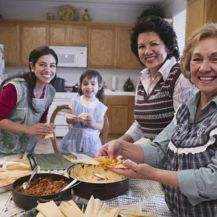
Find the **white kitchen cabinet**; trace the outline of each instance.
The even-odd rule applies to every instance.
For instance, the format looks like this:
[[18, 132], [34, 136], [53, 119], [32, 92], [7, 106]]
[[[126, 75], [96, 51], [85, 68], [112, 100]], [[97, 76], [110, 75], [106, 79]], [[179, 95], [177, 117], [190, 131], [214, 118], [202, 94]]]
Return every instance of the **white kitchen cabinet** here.
[[[48, 116], [48, 121], [49, 121], [52, 114], [56, 107], [63, 104], [69, 104], [70, 106], [72, 98], [77, 96], [77, 93], [73, 93], [63, 92], [61, 93], [57, 92], [51, 105], [49, 109]], [[68, 126], [66, 122], [66, 116], [62, 114], [60, 114], [56, 116], [54, 124], [56, 125], [55, 132], [56, 137], [64, 137], [68, 130]]]

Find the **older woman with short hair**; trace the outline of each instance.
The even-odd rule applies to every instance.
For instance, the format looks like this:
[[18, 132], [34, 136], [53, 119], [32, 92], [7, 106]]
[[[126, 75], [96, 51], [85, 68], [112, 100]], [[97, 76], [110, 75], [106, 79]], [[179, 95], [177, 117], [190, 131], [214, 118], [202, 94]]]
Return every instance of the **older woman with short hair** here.
[[[119, 174], [131, 178], [157, 181], [165, 185], [165, 198], [168, 206], [173, 216], [180, 217], [213, 217], [217, 216], [217, 121], [217, 24], [207, 24], [195, 32], [189, 40], [186, 46], [182, 60], [183, 72], [195, 85], [199, 90], [194, 96], [180, 106], [176, 113], [173, 121], [157, 136], [153, 142], [148, 145], [138, 145], [120, 140], [113, 141], [103, 146], [100, 151], [99, 155], [107, 155], [111, 157], [122, 155], [124, 159], [131, 159], [124, 162], [125, 169], [113, 171]], [[166, 169], [160, 169], [156, 167], [164, 161], [168, 162]]]
[[[171, 121], [173, 118], [174, 114], [178, 107], [195, 93], [195, 89], [189, 81], [181, 73], [179, 61], [179, 52], [176, 35], [173, 29], [169, 23], [160, 17], [151, 17], [147, 18], [139, 18], [132, 31], [131, 38], [131, 49], [141, 63], [145, 67], [141, 72], [140, 81], [136, 89], [135, 104], [134, 113], [135, 121], [126, 133], [122, 136], [120, 138], [126, 141], [139, 143], [138, 140], [142, 138], [153, 140]], [[144, 139], [142, 139], [140, 142], [144, 143]]]

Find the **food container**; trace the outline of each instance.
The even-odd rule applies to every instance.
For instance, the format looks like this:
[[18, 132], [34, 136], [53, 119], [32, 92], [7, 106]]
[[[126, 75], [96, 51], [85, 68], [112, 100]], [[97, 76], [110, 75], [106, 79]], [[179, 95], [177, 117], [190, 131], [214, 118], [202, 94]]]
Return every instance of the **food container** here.
[[79, 179], [77, 180], [81, 182], [79, 184], [73, 187], [74, 194], [82, 198], [89, 199], [92, 195], [96, 198], [98, 198], [102, 200], [104, 200], [116, 197], [124, 193], [128, 190], [129, 182], [128, 184], [128, 179], [122, 177], [120, 180], [116, 181], [109, 182], [105, 181], [106, 182], [101, 181], [100, 183], [97, 183], [89, 181], [85, 181], [77, 176], [76, 171], [79, 170], [82, 164], [75, 164], [68, 168], [67, 173], [68, 171], [68, 176], [72, 179]]
[[[32, 208], [36, 207], [38, 202], [43, 202], [51, 200], [53, 200], [56, 202], [62, 201], [65, 200], [70, 200], [72, 195], [71, 192], [71, 188], [69, 188], [65, 190], [55, 194], [43, 196], [26, 195], [26, 194], [19, 192], [15, 189], [17, 185], [19, 185], [28, 180], [30, 176], [28, 175], [29, 176], [24, 176], [18, 179], [13, 183], [12, 188], [12, 196], [14, 201], [17, 206], [23, 209], [28, 210], [32, 209]], [[62, 175], [55, 174], [49, 173], [39, 173], [34, 176], [36, 177], [40, 177], [44, 178], [47, 177], [51, 177], [55, 180], [57, 180], [64, 179], [68, 184], [71, 180], [70, 179]]]

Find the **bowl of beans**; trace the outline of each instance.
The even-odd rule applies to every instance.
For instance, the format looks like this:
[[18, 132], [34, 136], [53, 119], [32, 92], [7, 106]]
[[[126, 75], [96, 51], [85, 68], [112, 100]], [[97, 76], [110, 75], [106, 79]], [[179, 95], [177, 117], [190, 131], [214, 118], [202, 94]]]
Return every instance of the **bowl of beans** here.
[[20, 178], [19, 178], [13, 183], [12, 188], [12, 196], [14, 201], [17, 206], [23, 209], [28, 210], [29, 210], [37, 206], [38, 202], [45, 202], [51, 200], [53, 200], [57, 202], [59, 201], [70, 200], [72, 195], [71, 194], [71, 188], [64, 190], [63, 189], [70, 181], [70, 179], [62, 175], [51, 173], [39, 173], [34, 176], [35, 177], [31, 180], [29, 188], [25, 189], [23, 189], [22, 184], [29, 179], [30, 176], [24, 176]]

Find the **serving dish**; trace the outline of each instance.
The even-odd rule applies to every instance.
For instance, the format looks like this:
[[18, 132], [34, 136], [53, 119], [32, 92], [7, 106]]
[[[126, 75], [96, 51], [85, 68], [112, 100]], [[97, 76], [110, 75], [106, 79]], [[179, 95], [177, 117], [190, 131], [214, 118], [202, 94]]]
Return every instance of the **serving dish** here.
[[[12, 196], [14, 201], [17, 206], [25, 210], [29, 210], [35, 207], [36, 207], [38, 202], [44, 202], [50, 200], [58, 201], [62, 201], [71, 199], [72, 194], [71, 193], [71, 188], [69, 188], [63, 191], [57, 192], [59, 193], [49, 195], [41, 196], [28, 195], [20, 192], [16, 190], [16, 187], [29, 179], [30, 176], [29, 175], [20, 178], [15, 181], [12, 186]], [[68, 184], [71, 180], [70, 179], [62, 175], [51, 173], [39, 173], [35, 175], [35, 178], [41, 177], [44, 178], [52, 177], [53, 179], [58, 180], [62, 179], [66, 181]]]
[[3, 193], [7, 191], [11, 190], [12, 186], [12, 184], [6, 184], [8, 185], [1, 186], [0, 189], [0, 193]]
[[[113, 198], [120, 195], [124, 193], [128, 190], [129, 184], [129, 180], [116, 174], [115, 175], [111, 177], [116, 177], [109, 180], [108, 181], [109, 177], [107, 172], [112, 173], [111, 171], [107, 170], [107, 171], [102, 169], [100, 165], [89, 165], [78, 163], [79, 164], [75, 164], [68, 168], [67, 172], [69, 177], [72, 179], [76, 179], [80, 181], [78, 185], [73, 187], [74, 194], [77, 196], [82, 197], [80, 198], [90, 199], [91, 195], [102, 200]], [[84, 177], [80, 177], [80, 176], [78, 172], [84, 168], [88, 167], [89, 166], [90, 167], [93, 173], [96, 173], [92, 176], [94, 176], [98, 177], [98, 183], [96, 180], [90, 181], [92, 180], [88, 179], [89, 175], [89, 171], [85, 171]], [[83, 178], [86, 177], [86, 179]]]

